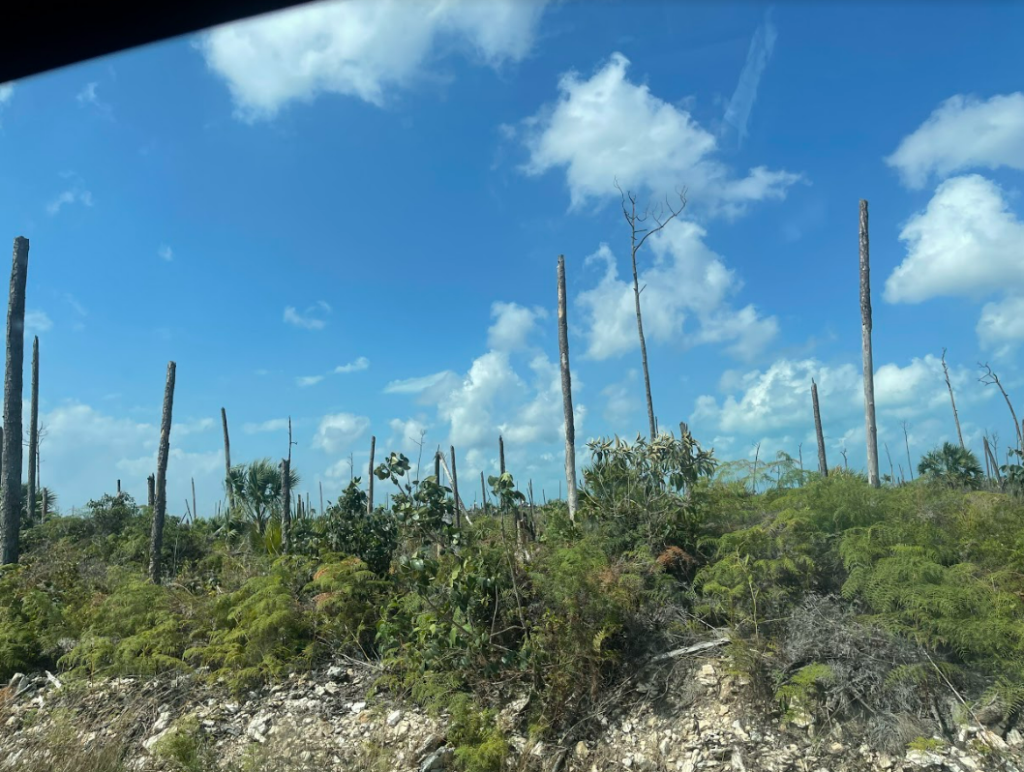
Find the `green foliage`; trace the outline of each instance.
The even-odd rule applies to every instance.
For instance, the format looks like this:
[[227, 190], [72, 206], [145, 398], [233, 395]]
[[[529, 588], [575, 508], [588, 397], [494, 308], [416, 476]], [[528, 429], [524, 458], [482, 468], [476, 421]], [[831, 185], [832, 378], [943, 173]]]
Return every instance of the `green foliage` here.
[[195, 716], [188, 716], [176, 722], [154, 745], [153, 752], [159, 758], [169, 762], [174, 770], [182, 772], [206, 772], [217, 767], [216, 753], [203, 733], [198, 720]]
[[982, 468], [976, 456], [968, 449], [946, 442], [942, 446], [931, 451], [924, 456], [918, 466], [918, 472], [922, 477], [952, 488], [976, 490], [981, 487], [984, 476]]
[[315, 593], [313, 600], [315, 608], [316, 637], [327, 642], [332, 650], [348, 650], [368, 656], [371, 651], [378, 613], [378, 605], [388, 586], [358, 558], [350, 557], [326, 563], [316, 571], [307, 589]]
[[488, 709], [482, 709], [467, 694], [459, 694], [450, 703], [451, 717], [448, 730], [448, 741], [454, 748], [457, 769], [461, 772], [501, 772], [510, 751], [509, 745], [496, 724], [496, 711]]
[[[261, 537], [273, 519], [280, 518], [281, 496], [283, 481], [280, 467], [265, 458], [248, 464], [232, 467], [226, 482], [232, 493], [237, 511], [231, 515], [248, 522]], [[296, 490], [300, 481], [298, 473], [294, 469], [290, 471], [291, 489]], [[237, 524], [233, 526], [237, 531]]]

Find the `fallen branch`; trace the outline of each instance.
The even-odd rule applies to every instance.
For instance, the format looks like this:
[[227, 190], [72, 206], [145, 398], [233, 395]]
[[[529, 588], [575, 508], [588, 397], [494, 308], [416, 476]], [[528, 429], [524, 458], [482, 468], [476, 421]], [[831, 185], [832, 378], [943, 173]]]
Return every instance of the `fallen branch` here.
[[664, 661], [668, 659], [674, 659], [725, 645], [731, 642], [729, 638], [720, 638], [714, 640], [701, 642], [690, 646], [670, 651], [656, 656], [652, 658], [652, 662]]

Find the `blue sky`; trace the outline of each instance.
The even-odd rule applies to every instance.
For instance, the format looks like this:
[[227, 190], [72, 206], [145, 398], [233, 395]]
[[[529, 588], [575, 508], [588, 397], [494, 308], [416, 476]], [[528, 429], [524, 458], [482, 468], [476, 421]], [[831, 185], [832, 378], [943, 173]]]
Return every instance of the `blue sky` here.
[[286, 417], [293, 420], [303, 490], [333, 498], [349, 478], [349, 456], [364, 469], [370, 440], [416, 457], [421, 430], [426, 452], [455, 443], [468, 501], [478, 494], [478, 474], [496, 470], [497, 436], [504, 433], [510, 470], [550, 496], [557, 492], [563, 448], [555, 310], [556, 255], [566, 255], [578, 439], [637, 432], [646, 426], [628, 259], [628, 237], [614, 181], [655, 202], [685, 185], [689, 202], [683, 216], [646, 244], [639, 257], [655, 409], [664, 428], [683, 420], [724, 459], [785, 451], [813, 458], [809, 379], [818, 380], [830, 461], [864, 465], [857, 247], [858, 199], [870, 200], [878, 436], [899, 463], [906, 420], [914, 456], [955, 435], [939, 358], [945, 346], [968, 444], [979, 451], [986, 430], [1004, 446], [1014, 431], [999, 393], [978, 383], [978, 361], [990, 361], [1014, 398], [1024, 383], [1017, 357], [1024, 330], [1023, 93], [1022, 6], [658, 4], [350, 0], [305, 7], [120, 54], [0, 87], [0, 233], [30, 237], [29, 328], [41, 341], [42, 478], [68, 510], [121, 484], [141, 500], [155, 457], [166, 363], [178, 362], [168, 497], [173, 511], [182, 510], [194, 476], [201, 514], [222, 498], [221, 406], [227, 407], [235, 462], [287, 453]]

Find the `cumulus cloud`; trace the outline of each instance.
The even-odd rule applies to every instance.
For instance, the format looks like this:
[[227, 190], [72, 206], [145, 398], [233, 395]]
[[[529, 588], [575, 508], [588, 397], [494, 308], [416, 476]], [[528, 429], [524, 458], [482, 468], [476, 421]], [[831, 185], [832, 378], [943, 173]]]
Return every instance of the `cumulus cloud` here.
[[1009, 208], [1002, 191], [995, 183], [978, 175], [969, 175], [949, 179], [940, 184], [925, 210], [911, 217], [899, 235], [907, 249], [907, 256], [888, 278], [885, 285], [884, 298], [890, 302], [917, 303], [938, 296], [964, 296], [975, 297], [1009, 288], [1024, 289], [1024, 261], [1021, 254], [1024, 241], [1024, 225]]
[[885, 159], [887, 164], [898, 171], [904, 184], [913, 189], [922, 189], [933, 176], [942, 177], [971, 168], [997, 169], [1003, 166], [1024, 171], [1024, 93], [1017, 92], [1006, 95], [996, 95], [985, 101], [973, 96], [955, 95], [938, 106], [923, 124], [903, 139], [894, 153]]
[[547, 311], [539, 307], [531, 309], [514, 303], [496, 302], [492, 304], [491, 315], [494, 321], [488, 331], [488, 343], [491, 348], [496, 350], [513, 351], [525, 348], [529, 338], [536, 328], [538, 319], [547, 319]]
[[203, 36], [199, 45], [209, 68], [226, 81], [235, 103], [237, 116], [248, 121], [271, 118], [290, 102], [310, 102], [323, 93], [355, 97], [375, 105], [384, 105], [388, 91], [413, 86], [424, 78], [429, 61], [452, 47], [464, 49], [473, 59], [493, 68], [522, 59], [529, 53], [545, 3], [536, 0], [497, 0], [485, 3], [468, 0], [428, 0], [410, 3], [405, 0], [341, 0], [315, 3], [214, 28]]
[[284, 311], [283, 320], [290, 325], [311, 330], [321, 330], [325, 328], [326, 322], [324, 316], [331, 312], [331, 306], [325, 301], [317, 301], [319, 302], [300, 313], [294, 306], [287, 306]]
[[1003, 356], [1011, 352], [1014, 347], [1024, 340], [1024, 297], [1014, 295], [988, 303], [983, 308], [975, 330], [984, 349], [996, 350], [997, 355]]
[[388, 383], [384, 389], [384, 393], [397, 394], [419, 394], [448, 383], [457, 378], [456, 374], [448, 369], [440, 372], [424, 376], [395, 380]]
[[628, 59], [618, 52], [588, 80], [571, 71], [560, 78], [558, 99], [524, 122], [524, 140], [531, 157], [523, 170], [530, 175], [541, 175], [553, 169], [564, 169], [572, 206], [577, 208], [589, 200], [618, 194], [613, 184], [616, 179], [625, 188], [646, 189], [659, 198], [685, 185], [692, 200], [706, 212], [732, 217], [742, 214], [751, 202], [784, 198], [789, 187], [802, 178], [797, 174], [758, 167], [751, 169], [746, 177], [736, 179], [716, 157], [717, 143], [715, 136], [697, 123], [689, 112], [652, 94], [646, 85], [634, 83], [627, 78]]
[[344, 374], [361, 371], [368, 369], [370, 365], [369, 361], [365, 356], [360, 356], [355, 360], [347, 364], [336, 367], [334, 372], [340, 374]]
[[644, 406], [639, 397], [639, 390], [638, 372], [634, 369], [629, 369], [623, 380], [608, 385], [600, 392], [606, 400], [603, 416], [608, 423], [614, 426], [621, 423], [637, 414]]
[[336, 453], [346, 449], [366, 432], [370, 425], [370, 418], [349, 413], [327, 414], [321, 419], [313, 441], [313, 446], [330, 453]]
[[746, 137], [748, 124], [762, 76], [772, 55], [778, 33], [771, 17], [772, 8], [766, 10], [764, 19], [753, 35], [748, 52], [746, 62], [740, 76], [739, 81], [725, 112], [724, 121], [737, 131], [740, 145]]
[[[735, 357], [748, 360], [758, 355], [777, 333], [778, 325], [775, 317], [762, 317], [752, 305], [736, 310], [727, 301], [742, 288], [742, 282], [704, 242], [706, 232], [694, 222], [675, 220], [646, 242], [653, 254], [653, 262], [640, 270], [639, 281], [644, 290], [641, 296], [645, 336], [650, 340], [668, 343], [680, 341], [687, 346], [709, 343], [726, 344], [726, 350]], [[631, 279], [620, 278], [614, 256], [607, 244], [602, 246], [587, 262], [605, 262], [605, 273], [596, 286], [581, 293], [575, 301], [582, 313], [587, 343], [585, 357], [600, 360], [621, 355], [638, 348], [634, 294]]]

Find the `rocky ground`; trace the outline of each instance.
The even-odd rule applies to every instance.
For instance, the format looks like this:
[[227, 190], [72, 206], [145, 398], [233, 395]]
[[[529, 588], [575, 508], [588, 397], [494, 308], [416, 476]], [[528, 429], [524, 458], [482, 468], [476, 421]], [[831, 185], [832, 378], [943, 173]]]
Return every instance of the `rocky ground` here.
[[[178, 770], [298, 771], [441, 772], [454, 768], [451, 748], [446, 745], [446, 721], [384, 696], [367, 697], [375, 673], [365, 665], [341, 666], [297, 676], [237, 700], [191, 676], [64, 683], [52, 675], [16, 676], [0, 694], [0, 770], [71, 772], [114, 769], [95, 760], [127, 754], [129, 768], [141, 772]], [[507, 769], [543, 772], [604, 772], [614, 770], [658, 772], [734, 771], [743, 772], [849, 772], [925, 770], [1024, 772], [1024, 737], [1015, 729], [1004, 731], [981, 720], [959, 727], [955, 743], [935, 738], [899, 755], [879, 752], [841, 726], [822, 727], [809, 720], [786, 725], [763, 707], [757, 708], [743, 679], [728, 675], [728, 662], [713, 653], [684, 660], [640, 688], [618, 713], [598, 718], [593, 736], [566, 747], [530, 743], [523, 734], [519, 718], [527, 699], [511, 700], [499, 718], [515, 751]]]

